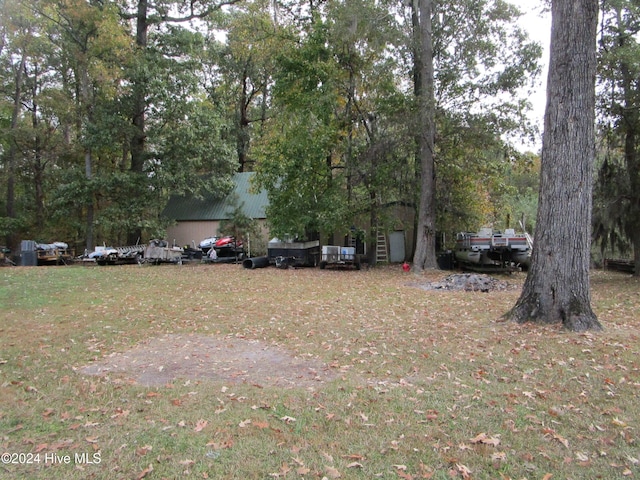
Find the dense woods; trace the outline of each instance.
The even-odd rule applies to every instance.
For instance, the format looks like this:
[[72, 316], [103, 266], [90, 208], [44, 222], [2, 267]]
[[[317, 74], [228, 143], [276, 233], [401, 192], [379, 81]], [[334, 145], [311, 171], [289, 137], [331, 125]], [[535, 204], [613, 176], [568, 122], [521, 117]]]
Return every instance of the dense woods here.
[[[100, 244], [124, 244], [163, 236], [168, 221], [160, 215], [170, 195], [227, 194], [234, 171], [257, 171], [257, 186], [268, 189], [271, 207], [268, 213], [273, 234], [302, 236], [319, 231], [340, 238], [354, 223], [355, 215], [384, 230], [395, 221], [385, 207], [396, 203], [416, 207], [417, 267], [433, 267], [437, 240], [451, 239], [454, 232], [491, 224], [497, 228], [514, 227], [521, 218], [531, 232], [534, 228], [540, 160], [535, 153], [522, 153], [527, 140], [539, 134], [528, 121], [529, 91], [539, 81], [541, 46], [529, 40], [517, 22], [519, 10], [504, 0], [463, 1], [449, 4], [435, 0], [415, 0], [410, 2], [257, 0], [199, 1], [139, 0], [108, 2], [89, 0], [2, 0], [0, 23], [0, 241], [15, 250], [21, 239], [64, 240], [80, 250]], [[625, 254], [640, 251], [637, 151], [637, 43], [638, 8], [630, 1], [604, 2], [599, 36], [598, 142], [593, 236], [605, 250]]]
[[[257, 171], [260, 186], [269, 190], [273, 233], [301, 236], [314, 230], [341, 235], [354, 223], [354, 214], [363, 215], [381, 228], [390, 221], [383, 206], [394, 203], [419, 205], [421, 176], [420, 143], [425, 104], [422, 92], [430, 92], [429, 108], [435, 121], [432, 128], [433, 194], [438, 203], [432, 210], [432, 231], [453, 231], [506, 218], [503, 209], [496, 213], [490, 206], [499, 197], [517, 192], [503, 181], [498, 172], [521, 173], [532, 157], [524, 156], [504, 139], [532, 133], [526, 123], [526, 87], [534, 83], [541, 49], [516, 26], [517, 9], [502, 1], [464, 2], [452, 8], [435, 2], [426, 10], [417, 3], [377, 2], [178, 2], [145, 1], [121, 3], [63, 0], [2, 3], [2, 104], [0, 233], [13, 248], [21, 238], [58, 239], [89, 249], [102, 242], [121, 244], [162, 235], [167, 221], [159, 216], [169, 194], [201, 195], [207, 192], [226, 194], [233, 171]], [[420, 29], [427, 14], [431, 28], [432, 80], [425, 80]]]

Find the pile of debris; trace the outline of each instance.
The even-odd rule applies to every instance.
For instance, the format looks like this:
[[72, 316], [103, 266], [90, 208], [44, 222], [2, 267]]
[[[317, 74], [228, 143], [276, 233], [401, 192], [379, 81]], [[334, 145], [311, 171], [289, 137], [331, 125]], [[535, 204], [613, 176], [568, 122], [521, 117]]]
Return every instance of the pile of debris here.
[[464, 273], [462, 274], [454, 274], [447, 277], [441, 281], [424, 284], [412, 284], [411, 286], [417, 287], [426, 290], [469, 291], [474, 292], [504, 291], [510, 288], [510, 284], [506, 281], [502, 281], [484, 274]]

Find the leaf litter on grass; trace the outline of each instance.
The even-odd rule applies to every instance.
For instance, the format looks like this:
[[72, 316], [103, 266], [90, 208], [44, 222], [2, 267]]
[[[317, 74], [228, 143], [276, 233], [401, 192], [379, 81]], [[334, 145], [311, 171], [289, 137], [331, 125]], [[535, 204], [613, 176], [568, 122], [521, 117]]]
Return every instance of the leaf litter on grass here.
[[[571, 334], [552, 326], [514, 325], [497, 320], [517, 299], [517, 288], [484, 292], [428, 291], [407, 285], [443, 282], [446, 273], [409, 276], [392, 267], [360, 272], [264, 269], [249, 272], [229, 266], [98, 270], [90, 273], [101, 300], [84, 308], [82, 297], [61, 308], [45, 300], [31, 302], [39, 307], [47, 303], [47, 318], [25, 305], [4, 328], [14, 345], [3, 351], [1, 368], [3, 404], [0, 413], [3, 452], [20, 448], [65, 453], [84, 448], [100, 448], [104, 462], [79, 473], [54, 466], [31, 478], [324, 478], [551, 478], [606, 478], [637, 475], [638, 371], [638, 283], [596, 273], [594, 305], [608, 330], [600, 334]], [[209, 284], [213, 273], [227, 279], [217, 292], [193, 286]], [[85, 331], [62, 318], [73, 313], [91, 328]], [[518, 286], [525, 277], [514, 274], [507, 282]], [[56, 276], [56, 270], [48, 270], [40, 275]]]

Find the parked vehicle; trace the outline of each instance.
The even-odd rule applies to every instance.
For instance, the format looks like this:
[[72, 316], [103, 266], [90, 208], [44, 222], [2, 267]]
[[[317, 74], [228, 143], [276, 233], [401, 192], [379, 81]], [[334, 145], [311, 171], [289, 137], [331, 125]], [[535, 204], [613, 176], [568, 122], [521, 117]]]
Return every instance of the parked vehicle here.
[[242, 240], [238, 240], [233, 236], [225, 236], [217, 239], [212, 247], [215, 250], [218, 262], [232, 259], [243, 259], [245, 255], [244, 245]]
[[198, 246], [203, 252], [206, 256], [208, 254], [210, 250], [215, 244], [218, 241], [219, 237], [215, 236], [210, 237], [206, 238], [200, 242]]

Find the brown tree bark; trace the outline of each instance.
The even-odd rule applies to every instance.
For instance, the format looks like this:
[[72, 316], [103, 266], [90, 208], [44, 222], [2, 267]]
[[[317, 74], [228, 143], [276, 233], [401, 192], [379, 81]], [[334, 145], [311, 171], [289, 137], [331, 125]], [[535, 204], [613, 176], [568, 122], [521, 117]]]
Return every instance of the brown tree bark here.
[[[15, 177], [16, 165], [17, 147], [15, 142], [12, 138], [6, 157], [6, 164], [5, 164], [7, 179], [6, 202], [6, 213], [8, 218], [12, 219], [16, 219], [15, 202]], [[23, 52], [19, 66], [15, 69], [15, 88], [13, 98], [12, 114], [10, 127], [12, 135], [16, 131], [21, 107], [22, 91], [23, 74], [26, 61], [26, 56]], [[12, 250], [16, 250], [18, 245], [18, 240], [16, 232], [9, 233], [5, 240], [8, 247]]]
[[418, 272], [428, 269], [437, 269], [437, 261], [435, 251], [435, 240], [436, 236], [435, 223], [435, 177], [434, 154], [435, 119], [433, 47], [431, 18], [432, 10], [432, 0], [414, 0], [413, 7], [413, 26], [417, 43], [414, 64], [414, 88], [419, 111], [418, 115], [417, 154], [420, 166], [420, 195], [416, 233], [416, 242], [413, 263], [413, 270]]
[[540, 191], [532, 264], [519, 299], [507, 317], [518, 322], [560, 323], [571, 331], [598, 330], [603, 329], [591, 307], [589, 274], [593, 160], [595, 153], [595, 136], [594, 132], [595, 112], [596, 36], [598, 0], [553, 0], [550, 64], [548, 77], [542, 155]]

